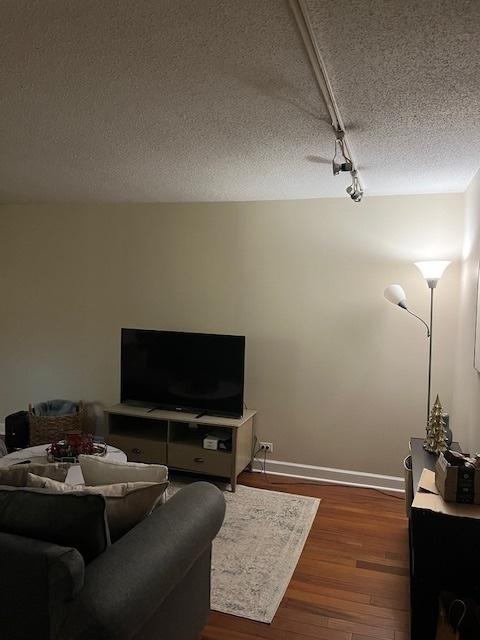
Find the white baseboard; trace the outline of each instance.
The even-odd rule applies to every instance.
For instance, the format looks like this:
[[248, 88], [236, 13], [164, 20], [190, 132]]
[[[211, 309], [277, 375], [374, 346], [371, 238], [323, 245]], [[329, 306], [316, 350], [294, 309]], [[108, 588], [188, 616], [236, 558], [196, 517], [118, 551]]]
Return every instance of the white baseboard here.
[[[393, 476], [324, 467], [271, 460], [266, 459], [266, 470], [269, 474], [283, 476], [287, 476], [307, 480], [315, 480], [335, 484], [400, 492], [404, 493], [404, 478]], [[253, 472], [262, 472], [263, 468], [263, 458], [255, 458]]]

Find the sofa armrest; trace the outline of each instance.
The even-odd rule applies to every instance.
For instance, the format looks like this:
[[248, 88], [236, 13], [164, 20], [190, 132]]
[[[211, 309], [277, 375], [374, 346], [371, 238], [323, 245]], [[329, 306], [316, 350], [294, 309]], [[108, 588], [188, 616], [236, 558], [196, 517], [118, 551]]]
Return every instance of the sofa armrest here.
[[57, 637], [63, 640], [126, 640], [132, 638], [155, 610], [182, 579], [202, 553], [209, 548], [222, 524], [225, 511], [225, 501], [223, 495], [214, 485], [204, 482], [198, 482], [184, 488], [109, 548], [86, 567], [84, 587], [78, 597], [71, 603], [62, 627]]
[[[57, 615], [62, 613], [67, 603], [80, 593], [84, 583], [84, 560], [77, 550], [60, 546], [47, 542], [2, 532], [0, 536], [0, 590], [1, 594], [0, 613], [0, 638], [15, 638], [20, 640], [32, 637], [32, 620], [35, 620], [35, 638], [47, 638]], [[28, 615], [24, 614], [28, 607]]]

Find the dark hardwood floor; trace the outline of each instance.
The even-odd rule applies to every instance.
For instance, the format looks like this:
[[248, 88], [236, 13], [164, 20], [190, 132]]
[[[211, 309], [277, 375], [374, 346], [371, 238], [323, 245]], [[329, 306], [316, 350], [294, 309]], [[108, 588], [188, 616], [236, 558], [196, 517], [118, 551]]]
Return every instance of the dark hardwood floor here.
[[368, 489], [320, 485], [294, 485], [295, 479], [270, 476], [270, 483], [261, 474], [244, 472], [238, 481], [245, 485], [318, 497], [323, 499], [296, 569], [282, 602], [271, 625], [256, 622], [212, 611], [202, 637], [203, 640], [254, 640], [260, 638], [270, 640], [306, 640], [310, 638], [330, 640], [407, 640], [409, 636], [408, 530], [403, 500]]

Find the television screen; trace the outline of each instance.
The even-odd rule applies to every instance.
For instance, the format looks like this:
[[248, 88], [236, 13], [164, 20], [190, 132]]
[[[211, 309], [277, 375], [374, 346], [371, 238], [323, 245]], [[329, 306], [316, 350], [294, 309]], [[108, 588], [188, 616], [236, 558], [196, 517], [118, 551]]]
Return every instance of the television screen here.
[[132, 329], [123, 328], [121, 336], [121, 403], [150, 404], [164, 409], [215, 414], [225, 416], [240, 417], [243, 412], [245, 336], [238, 336]]

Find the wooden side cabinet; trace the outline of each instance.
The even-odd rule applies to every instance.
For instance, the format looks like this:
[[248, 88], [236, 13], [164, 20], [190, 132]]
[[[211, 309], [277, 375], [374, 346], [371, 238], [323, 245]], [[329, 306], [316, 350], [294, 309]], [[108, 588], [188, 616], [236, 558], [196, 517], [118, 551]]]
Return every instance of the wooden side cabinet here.
[[[251, 467], [252, 462], [254, 438], [254, 419], [257, 411], [249, 410], [239, 419], [205, 416], [198, 418], [193, 414], [117, 404], [105, 410], [107, 431], [106, 440], [108, 444], [118, 447], [125, 452], [129, 461], [164, 464], [170, 468], [228, 479], [233, 492], [236, 488], [237, 477], [247, 467]], [[203, 448], [203, 439], [213, 431], [231, 442], [231, 447], [227, 450], [212, 450]]]
[[[466, 514], [471, 507], [471, 515], [463, 517], [440, 513], [417, 505], [413, 502], [409, 522], [410, 552], [411, 626], [411, 640], [435, 640], [440, 592], [445, 591], [461, 596], [476, 592], [480, 584], [480, 555], [478, 551], [478, 542], [480, 538], [480, 519], [474, 515], [478, 509], [472, 505], [464, 505]], [[410, 438], [410, 447], [412, 459], [413, 495], [417, 495], [419, 479], [424, 468], [434, 470], [437, 456], [423, 450], [423, 438]], [[460, 451], [458, 442], [452, 442], [451, 450]]]

